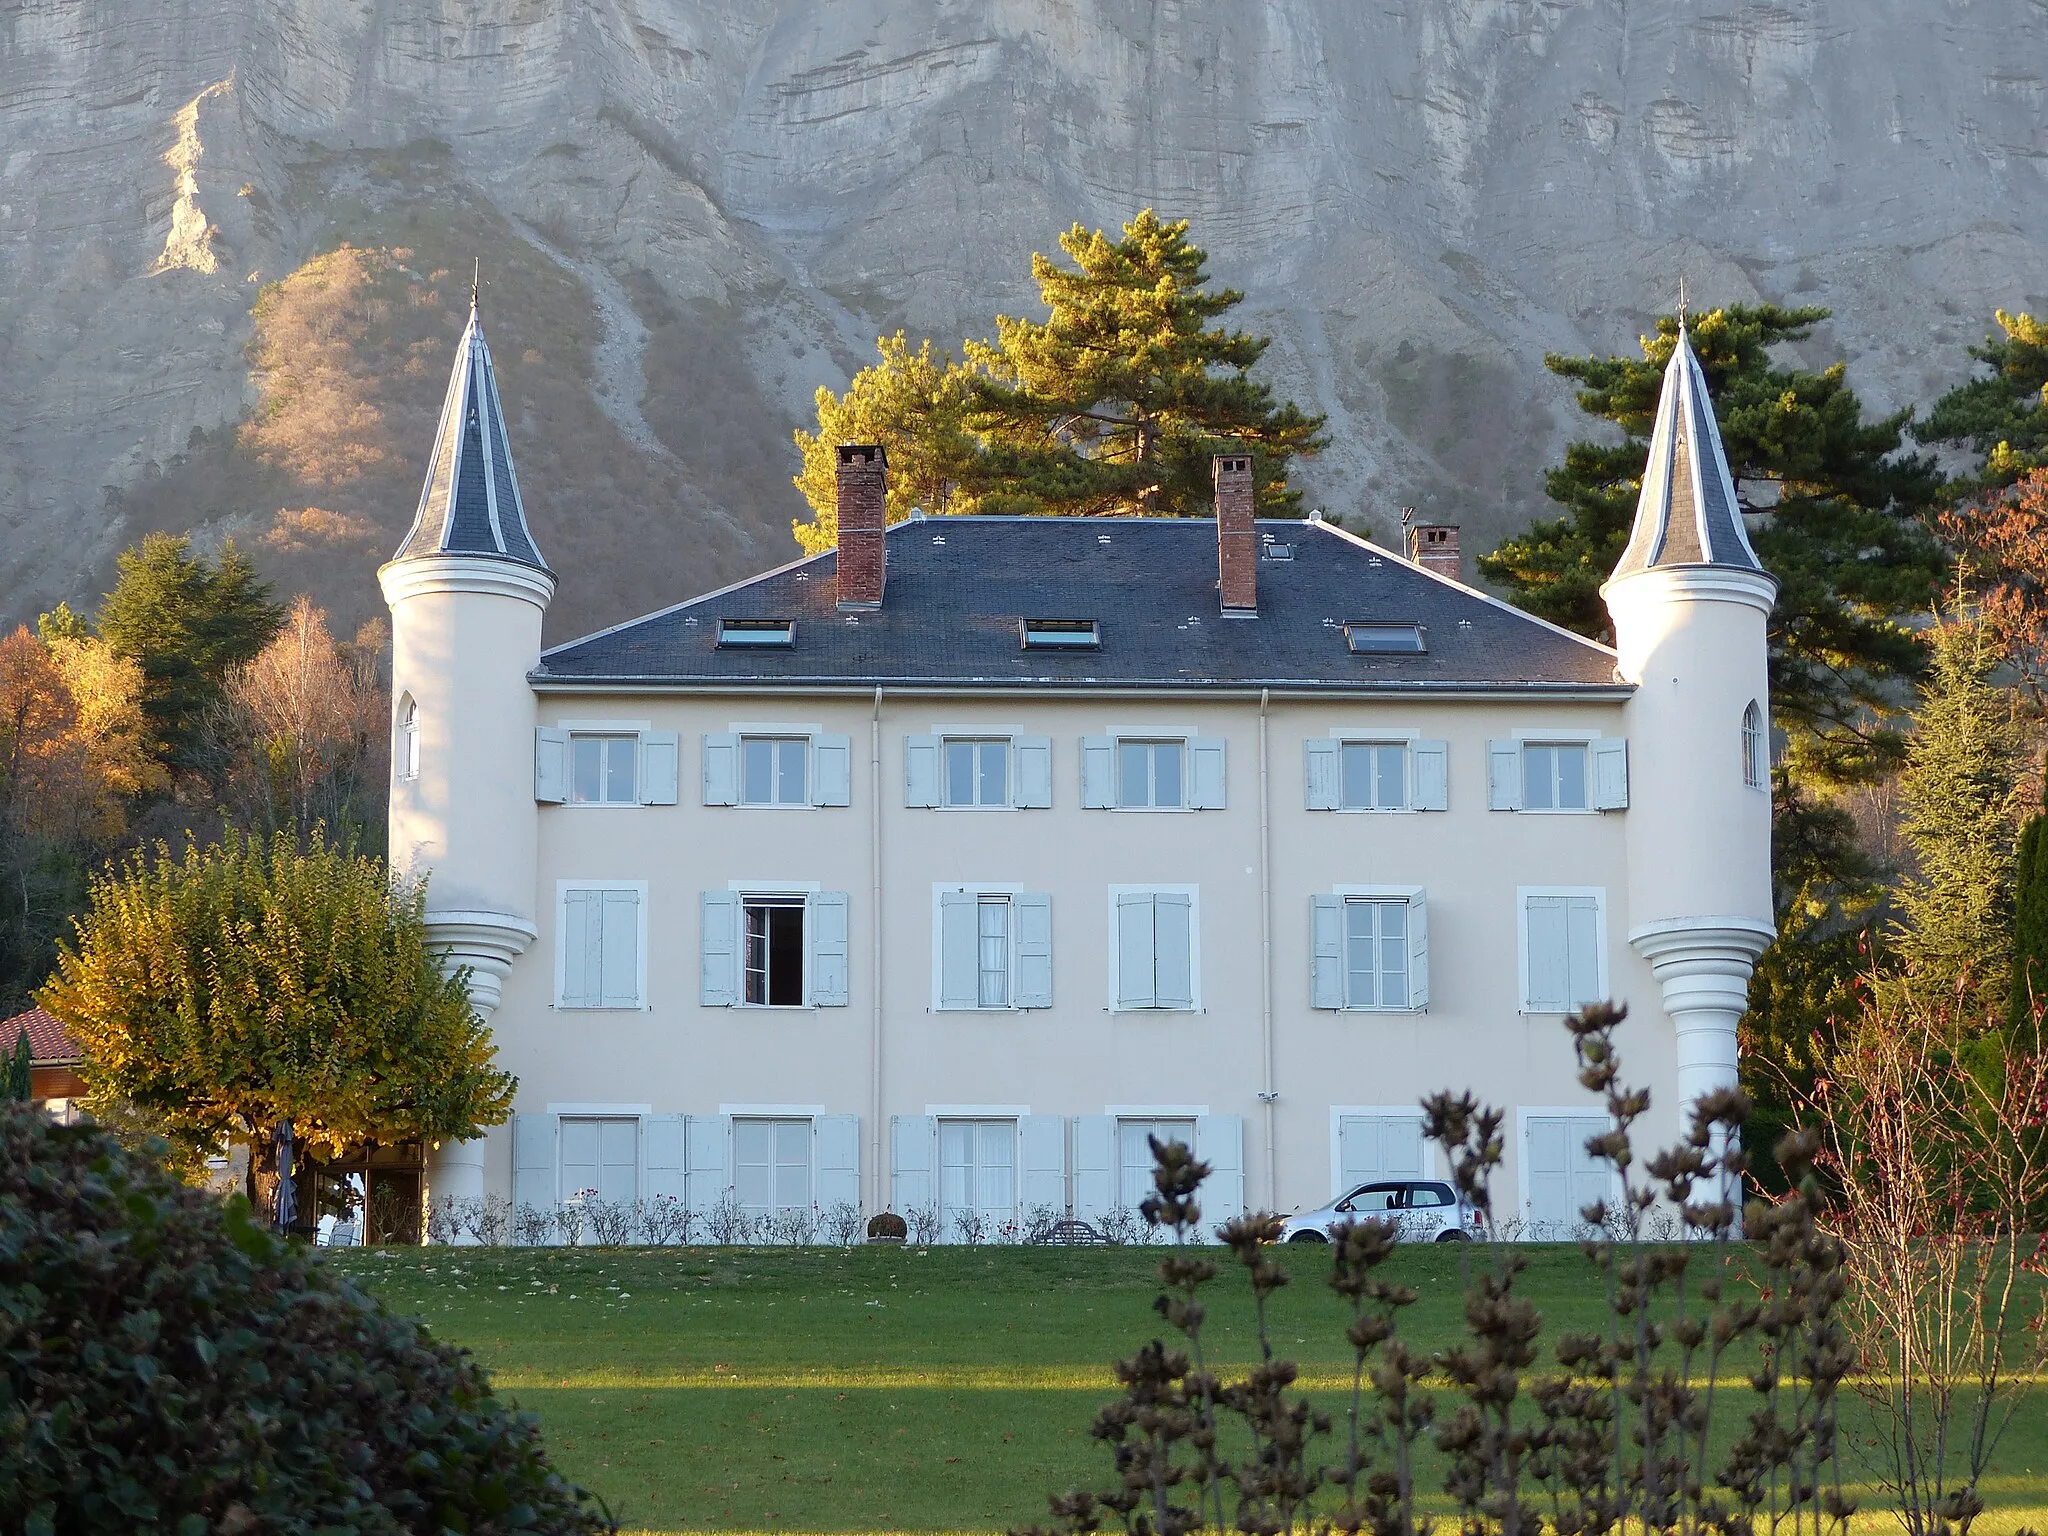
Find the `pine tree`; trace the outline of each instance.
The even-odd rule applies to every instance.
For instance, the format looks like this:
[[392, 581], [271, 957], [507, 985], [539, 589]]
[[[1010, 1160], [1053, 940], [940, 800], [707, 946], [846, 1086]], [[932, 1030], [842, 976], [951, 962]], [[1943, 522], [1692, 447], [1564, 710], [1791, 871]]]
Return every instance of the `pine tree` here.
[[1981, 471], [1964, 484], [1976, 493], [2008, 485], [2030, 470], [2048, 467], [2048, 325], [2028, 314], [1998, 311], [1994, 315], [2002, 333], [1991, 335], [1970, 354], [1990, 371], [1947, 392], [1938, 400], [1917, 435], [1922, 442], [1966, 446], [1986, 456]]
[[33, 1100], [33, 1051], [26, 1027], [20, 1030], [17, 1041], [8, 1058], [5, 1100], [25, 1103]]
[[[1773, 721], [1788, 737], [1788, 765], [1804, 781], [1836, 782], [1874, 777], [1897, 759], [1898, 738], [1879, 724], [1894, 708], [1889, 681], [1919, 672], [1919, 648], [1892, 616], [1920, 609], [1932, 599], [1941, 575], [1940, 554], [1921, 522], [1944, 483], [1932, 458], [1900, 454], [1910, 410], [1867, 423], [1841, 363], [1819, 373], [1774, 365], [1770, 348], [1806, 339], [1827, 309], [1732, 306], [1692, 318], [1689, 336], [1712, 390], [1718, 423], [1738, 486], [1777, 498], [1751, 535], [1759, 556], [1781, 585], [1770, 626]], [[1546, 477], [1546, 492], [1568, 515], [1534, 525], [1480, 560], [1479, 569], [1517, 605], [1592, 638], [1610, 637], [1599, 589], [1621, 556], [1632, 523], [1664, 372], [1677, 338], [1678, 319], [1667, 315], [1642, 342], [1643, 359], [1548, 356], [1548, 368], [1583, 385], [1577, 401], [1586, 412], [1623, 428], [1622, 443], [1575, 442]]]
[[2020, 1038], [2038, 1009], [2048, 1009], [2048, 813], [2036, 813], [2024, 825], [2016, 852], [2013, 888], [2012, 976], [2008, 1001], [2008, 1038]]

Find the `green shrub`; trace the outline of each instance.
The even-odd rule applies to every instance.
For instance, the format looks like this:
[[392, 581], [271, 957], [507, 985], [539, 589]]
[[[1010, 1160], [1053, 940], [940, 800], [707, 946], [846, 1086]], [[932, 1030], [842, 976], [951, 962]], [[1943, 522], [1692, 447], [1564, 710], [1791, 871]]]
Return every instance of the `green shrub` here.
[[0, 1105], [0, 1354], [8, 1386], [0, 1407], [0, 1529], [38, 1533], [152, 1529], [192, 1536], [208, 1533], [591, 1533], [615, 1528], [548, 1465], [534, 1420], [497, 1402], [480, 1367], [344, 1281], [315, 1256], [256, 1227], [241, 1200], [223, 1206], [92, 1127], [58, 1127], [28, 1108]]

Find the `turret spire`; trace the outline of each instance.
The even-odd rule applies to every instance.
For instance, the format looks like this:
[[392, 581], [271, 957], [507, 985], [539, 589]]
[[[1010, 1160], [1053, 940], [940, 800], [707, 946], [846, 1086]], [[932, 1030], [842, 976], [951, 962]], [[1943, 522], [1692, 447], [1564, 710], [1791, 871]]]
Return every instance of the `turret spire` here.
[[1761, 572], [1762, 567], [1749, 543], [1704, 375], [1692, 349], [1681, 298], [1680, 322], [1675, 346], [1664, 375], [1660, 401], [1631, 537], [1612, 580], [1647, 570], [1675, 566], [1721, 566]]
[[478, 306], [479, 281], [473, 281], [471, 312], [458, 345], [417, 515], [394, 561], [448, 554], [505, 559], [548, 571], [528, 529], [510, 452], [490, 354], [484, 338]]

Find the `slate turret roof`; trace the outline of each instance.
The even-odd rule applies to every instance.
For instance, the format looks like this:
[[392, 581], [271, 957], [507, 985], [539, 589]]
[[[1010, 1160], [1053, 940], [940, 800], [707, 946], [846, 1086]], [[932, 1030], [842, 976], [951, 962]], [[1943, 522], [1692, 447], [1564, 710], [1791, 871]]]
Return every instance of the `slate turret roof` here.
[[507, 439], [491, 358], [474, 297], [469, 318], [457, 349], [418, 511], [394, 561], [449, 554], [510, 560], [545, 571], [547, 567], [528, 529]]
[[1682, 319], [1676, 345], [1665, 372], [1660, 401], [1631, 537], [1611, 579], [1672, 566], [1722, 566], [1762, 573], [1763, 568], [1750, 546], [1705, 379]]
[[[1204, 518], [916, 517], [888, 530], [886, 599], [879, 611], [839, 612], [833, 551], [547, 651], [531, 677], [536, 688], [766, 689], [815, 687], [1029, 688], [1427, 693], [1431, 692], [1622, 693], [1612, 652], [1324, 523], [1260, 520], [1257, 617], [1225, 617], [1219, 608], [1216, 524]], [[1094, 649], [1046, 650], [1023, 644], [1023, 620], [1095, 620], [1101, 639]], [[1357, 655], [1345, 625], [1420, 625], [1420, 652]], [[719, 645], [720, 620], [793, 620], [793, 643], [786, 646]]]

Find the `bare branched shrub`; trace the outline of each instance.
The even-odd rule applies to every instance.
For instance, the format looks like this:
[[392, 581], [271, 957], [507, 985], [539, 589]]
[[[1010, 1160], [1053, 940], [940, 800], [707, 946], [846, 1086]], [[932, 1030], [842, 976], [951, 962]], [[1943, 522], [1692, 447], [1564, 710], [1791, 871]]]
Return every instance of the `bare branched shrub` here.
[[437, 1245], [452, 1244], [462, 1231], [469, 1201], [459, 1201], [450, 1195], [429, 1201], [426, 1221], [428, 1242]]
[[847, 1201], [839, 1201], [824, 1210], [822, 1217], [823, 1230], [831, 1243], [841, 1247], [853, 1247], [861, 1241], [865, 1231], [865, 1225], [859, 1205]]
[[595, 1245], [605, 1247], [620, 1247], [630, 1241], [641, 1223], [638, 1203], [592, 1198], [583, 1203], [590, 1234]]
[[911, 1209], [903, 1213], [909, 1229], [910, 1241], [922, 1246], [928, 1246], [938, 1241], [943, 1231], [940, 1214], [936, 1206], [928, 1205]]
[[741, 1206], [734, 1191], [729, 1187], [706, 1215], [706, 1228], [709, 1241], [720, 1246], [737, 1246], [755, 1241], [758, 1225], [756, 1219]]
[[598, 1193], [595, 1189], [580, 1189], [564, 1200], [554, 1213], [555, 1230], [562, 1244], [574, 1247], [581, 1243], [584, 1234], [590, 1224], [590, 1204], [597, 1201]]
[[1031, 1207], [1024, 1213], [1021, 1223], [1021, 1242], [1033, 1245], [1043, 1245], [1050, 1242], [1063, 1217], [1063, 1212], [1058, 1208], [1049, 1204], [1039, 1204]]
[[820, 1226], [820, 1215], [815, 1205], [779, 1207], [767, 1215], [761, 1225], [763, 1236], [768, 1241], [788, 1246], [803, 1247], [815, 1243]]
[[673, 1195], [657, 1194], [641, 1207], [641, 1235], [644, 1241], [655, 1246], [688, 1244], [694, 1219], [684, 1202]]
[[497, 1247], [506, 1244], [512, 1216], [511, 1202], [505, 1196], [493, 1193], [468, 1203], [463, 1216], [462, 1231], [480, 1246]]
[[969, 1246], [976, 1246], [985, 1241], [989, 1234], [989, 1223], [980, 1211], [971, 1208], [954, 1211], [951, 1225], [956, 1241]]
[[522, 1203], [514, 1209], [511, 1219], [512, 1240], [519, 1246], [540, 1246], [548, 1244], [555, 1234], [556, 1225], [553, 1210]]
[[1138, 1213], [1119, 1203], [1106, 1211], [1096, 1224], [1106, 1243], [1112, 1246], [1131, 1246], [1145, 1239], [1148, 1229]]

